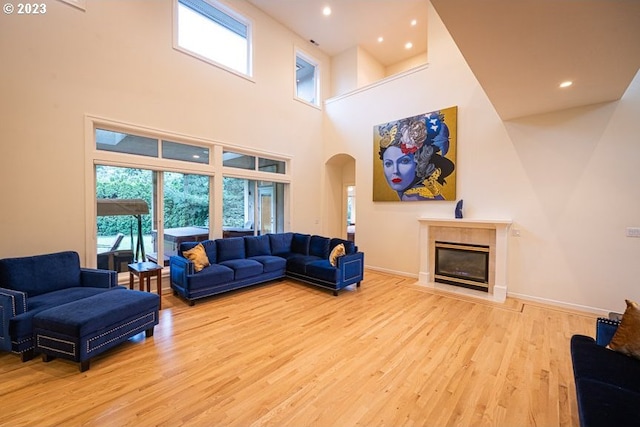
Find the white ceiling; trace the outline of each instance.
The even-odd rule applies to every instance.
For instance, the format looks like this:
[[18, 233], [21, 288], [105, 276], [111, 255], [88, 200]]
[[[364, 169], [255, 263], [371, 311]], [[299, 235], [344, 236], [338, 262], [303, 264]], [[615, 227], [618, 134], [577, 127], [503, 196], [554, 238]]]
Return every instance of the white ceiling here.
[[[470, 67], [499, 114], [504, 120], [615, 100], [621, 97], [640, 67], [640, 0], [430, 0]], [[321, 50], [332, 56], [359, 45], [386, 66], [426, 51], [428, 0], [248, 0], [253, 4], [305, 39], [317, 42]], [[569, 89], [558, 89], [559, 82], [570, 79], [575, 83]], [[322, 7], [330, 5], [334, 12], [328, 17], [322, 16]], [[403, 46], [410, 40], [414, 46], [409, 52]], [[411, 19], [418, 20], [415, 28], [410, 25]], [[379, 35], [386, 40], [382, 43], [376, 42]]]

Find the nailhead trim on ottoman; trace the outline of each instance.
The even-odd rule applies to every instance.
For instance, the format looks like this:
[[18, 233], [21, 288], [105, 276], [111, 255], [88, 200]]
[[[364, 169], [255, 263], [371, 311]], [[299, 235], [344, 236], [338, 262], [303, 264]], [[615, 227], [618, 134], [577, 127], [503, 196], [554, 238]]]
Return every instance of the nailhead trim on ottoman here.
[[125, 341], [145, 330], [147, 338], [153, 336], [154, 326], [158, 324], [160, 297], [155, 294], [133, 290], [122, 289], [95, 295], [55, 307], [38, 313], [33, 320], [34, 325], [35, 351], [43, 354], [43, 361], [47, 362], [58, 357], [80, 362], [80, 372], [88, 371], [91, 358]]

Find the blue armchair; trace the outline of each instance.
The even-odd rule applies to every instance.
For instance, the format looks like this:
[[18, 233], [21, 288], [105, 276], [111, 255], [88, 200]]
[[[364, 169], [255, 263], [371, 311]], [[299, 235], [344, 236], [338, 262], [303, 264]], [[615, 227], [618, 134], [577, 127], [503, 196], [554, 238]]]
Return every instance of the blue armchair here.
[[33, 358], [34, 341], [33, 336], [33, 318], [35, 314], [57, 306], [118, 288], [117, 283], [117, 273], [113, 271], [81, 268], [78, 252], [67, 251], [57, 253], [15, 258], [0, 259], [0, 350], [14, 352], [20, 354], [23, 361]]

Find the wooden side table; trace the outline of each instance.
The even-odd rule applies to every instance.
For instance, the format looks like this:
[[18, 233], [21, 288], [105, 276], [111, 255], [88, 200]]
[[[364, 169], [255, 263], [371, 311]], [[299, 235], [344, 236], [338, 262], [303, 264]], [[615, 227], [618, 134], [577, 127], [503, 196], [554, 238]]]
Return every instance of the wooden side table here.
[[161, 272], [163, 267], [153, 262], [139, 262], [137, 263], [128, 264], [129, 278], [129, 285], [130, 289], [134, 289], [134, 276], [139, 276], [139, 288], [141, 291], [145, 290], [145, 282], [146, 284], [146, 291], [150, 292], [150, 278], [155, 275], [157, 284], [157, 292], [160, 297], [160, 309], [161, 307], [162, 288], [161, 281]]

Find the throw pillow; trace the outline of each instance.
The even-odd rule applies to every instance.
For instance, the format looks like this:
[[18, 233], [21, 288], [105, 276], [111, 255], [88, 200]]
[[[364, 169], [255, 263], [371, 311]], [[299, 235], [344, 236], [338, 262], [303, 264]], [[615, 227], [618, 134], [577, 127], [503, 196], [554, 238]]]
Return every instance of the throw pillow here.
[[207, 256], [203, 245], [200, 243], [193, 248], [187, 251], [183, 251], [183, 255], [188, 259], [194, 263], [194, 267], [196, 272], [200, 271], [204, 268], [210, 265], [209, 260]]
[[627, 305], [620, 324], [609, 345], [611, 349], [632, 357], [640, 359], [640, 306], [635, 302], [629, 300], [625, 300]]
[[329, 258], [330, 264], [335, 267], [337, 263], [337, 258], [345, 255], [345, 248], [343, 244], [342, 243], [337, 245], [336, 245], [332, 251], [331, 252]]

